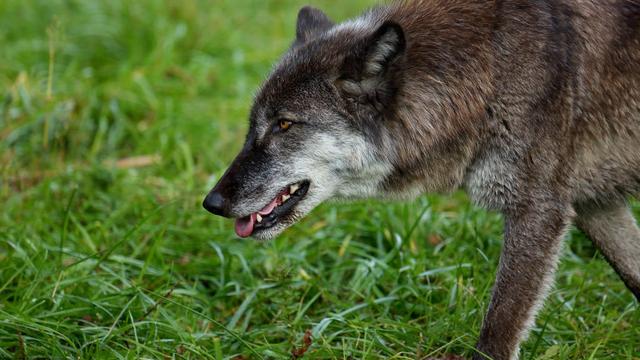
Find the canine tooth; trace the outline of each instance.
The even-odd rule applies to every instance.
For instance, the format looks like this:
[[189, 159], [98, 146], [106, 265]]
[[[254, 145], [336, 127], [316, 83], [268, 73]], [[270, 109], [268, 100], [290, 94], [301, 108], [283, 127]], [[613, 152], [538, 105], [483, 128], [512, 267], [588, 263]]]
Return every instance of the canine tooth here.
[[283, 195], [282, 198], [282, 202], [286, 202], [290, 197], [290, 195]]
[[262, 221], [262, 216], [260, 214], [256, 214], [256, 219], [258, 223], [261, 223]]
[[295, 184], [290, 186], [290, 191], [289, 189], [290, 194], [292, 194], [296, 192], [299, 188], [299, 185], [297, 184]]

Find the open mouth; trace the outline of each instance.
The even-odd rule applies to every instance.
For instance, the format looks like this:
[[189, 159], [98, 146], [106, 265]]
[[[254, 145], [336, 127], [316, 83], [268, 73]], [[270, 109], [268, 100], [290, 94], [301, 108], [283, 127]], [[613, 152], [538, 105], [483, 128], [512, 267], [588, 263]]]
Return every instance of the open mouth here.
[[306, 194], [309, 188], [310, 182], [306, 180], [301, 182], [295, 183], [288, 186], [283, 190], [267, 205], [261, 210], [244, 217], [236, 219], [235, 226], [235, 230], [238, 236], [245, 238], [251, 236], [254, 232], [268, 229], [273, 227], [284, 217], [290, 214], [296, 205]]

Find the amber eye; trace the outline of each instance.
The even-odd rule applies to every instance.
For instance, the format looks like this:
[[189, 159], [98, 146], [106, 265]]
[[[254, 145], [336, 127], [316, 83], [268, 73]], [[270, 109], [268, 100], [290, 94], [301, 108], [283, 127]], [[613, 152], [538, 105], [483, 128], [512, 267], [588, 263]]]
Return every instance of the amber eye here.
[[289, 129], [291, 127], [292, 123], [291, 121], [285, 119], [282, 119], [278, 120], [278, 130], [281, 131], [285, 131]]

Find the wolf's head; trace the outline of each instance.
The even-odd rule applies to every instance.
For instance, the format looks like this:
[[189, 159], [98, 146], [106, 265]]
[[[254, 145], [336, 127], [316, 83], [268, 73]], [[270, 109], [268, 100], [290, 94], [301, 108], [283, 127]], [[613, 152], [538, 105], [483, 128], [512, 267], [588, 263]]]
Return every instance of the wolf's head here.
[[380, 21], [365, 27], [357, 22], [335, 25], [319, 10], [306, 7], [299, 11], [295, 40], [258, 93], [250, 115], [250, 128], [242, 150], [216, 185], [206, 197], [203, 204], [206, 209], [215, 214], [236, 219], [235, 232], [242, 237], [252, 236], [258, 239], [272, 238], [304, 216], [320, 203], [331, 198], [356, 198], [378, 195], [392, 167], [382, 154], [385, 142], [384, 113], [393, 109], [396, 91], [403, 81], [401, 70], [405, 45], [403, 29], [396, 23]]

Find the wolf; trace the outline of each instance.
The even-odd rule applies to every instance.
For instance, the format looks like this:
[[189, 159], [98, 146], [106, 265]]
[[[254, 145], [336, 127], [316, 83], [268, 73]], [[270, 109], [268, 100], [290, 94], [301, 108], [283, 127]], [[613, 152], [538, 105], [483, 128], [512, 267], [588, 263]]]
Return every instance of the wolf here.
[[419, 0], [396, 2], [368, 10], [356, 18], [336, 25], [320, 10], [306, 6], [299, 11], [295, 39], [254, 98], [245, 145], [204, 201], [203, 206], [214, 214], [234, 219], [238, 236], [270, 240], [325, 200], [370, 198], [407, 199], [426, 193], [464, 189], [475, 203], [504, 214], [504, 239], [496, 279], [473, 359], [515, 359], [553, 280], [566, 231], [573, 223], [590, 238], [636, 297], [640, 300], [640, 231], [626, 201], [640, 193], [640, 2], [636, 0]]

